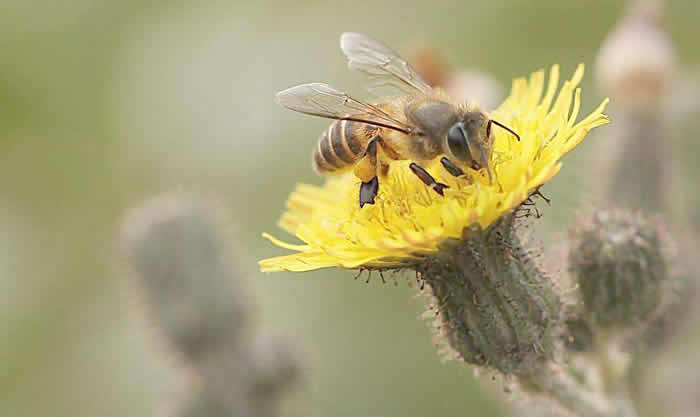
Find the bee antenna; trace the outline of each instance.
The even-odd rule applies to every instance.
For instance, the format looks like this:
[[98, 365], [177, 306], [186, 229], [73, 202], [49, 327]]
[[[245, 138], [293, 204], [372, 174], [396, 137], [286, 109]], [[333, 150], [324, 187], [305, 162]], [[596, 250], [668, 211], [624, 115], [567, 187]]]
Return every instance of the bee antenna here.
[[494, 124], [500, 127], [509, 132], [516, 137], [518, 141], [520, 141], [520, 137], [518, 134], [508, 127], [501, 123], [492, 119], [490, 119], [488, 123], [487, 129], [490, 133], [490, 124]]

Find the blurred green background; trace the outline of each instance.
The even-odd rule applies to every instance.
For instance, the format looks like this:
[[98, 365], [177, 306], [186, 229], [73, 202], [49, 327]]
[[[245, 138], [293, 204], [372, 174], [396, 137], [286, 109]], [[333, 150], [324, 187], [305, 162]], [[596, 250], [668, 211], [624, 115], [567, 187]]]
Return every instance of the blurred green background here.
[[[455, 67], [487, 70], [508, 87], [511, 78], [560, 62], [565, 76], [581, 61], [590, 69], [584, 81], [584, 110], [593, 108], [600, 100], [593, 83], [593, 64], [599, 46], [623, 9], [623, 1], [508, 0], [443, 2], [417, 1], [288, 2], [81, 0], [57, 2], [0, 0], [0, 329], [0, 416], [153, 416], [173, 399], [174, 372], [134, 310], [133, 301], [114, 263], [114, 241], [123, 211], [156, 193], [177, 188], [193, 190], [222, 199], [236, 228], [237, 263], [242, 273], [242, 290], [252, 295], [263, 331], [288, 336], [298, 343], [305, 356], [305, 379], [290, 413], [300, 416], [501, 416], [498, 396], [480, 391], [469, 369], [456, 363], [441, 364], [425, 323], [415, 318], [423, 311], [422, 301], [409, 301], [414, 289], [353, 281], [353, 273], [333, 270], [304, 274], [259, 274], [256, 260], [284, 253], [259, 237], [262, 231], [279, 233], [276, 224], [288, 192], [299, 182], [321, 183], [310, 168], [310, 151], [325, 123], [284, 110], [273, 102], [273, 93], [301, 82], [321, 81], [362, 94], [360, 76], [348, 72], [337, 42], [342, 31], [367, 32], [402, 51], [419, 41], [437, 46]], [[595, 134], [566, 159], [566, 169], [545, 189], [555, 202], [539, 222], [544, 233], [562, 233], [576, 212], [594, 203], [588, 200], [586, 154], [594, 150]], [[668, 1], [667, 22], [682, 66], [700, 65], [697, 31], [700, 1]]]

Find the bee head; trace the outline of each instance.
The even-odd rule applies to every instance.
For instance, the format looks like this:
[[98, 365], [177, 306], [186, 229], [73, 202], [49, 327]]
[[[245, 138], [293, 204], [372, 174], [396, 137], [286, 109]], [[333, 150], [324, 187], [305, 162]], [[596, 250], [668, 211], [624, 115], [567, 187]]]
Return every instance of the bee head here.
[[491, 172], [488, 163], [489, 144], [488, 139], [489, 133], [489, 120], [482, 114], [467, 113], [463, 118], [455, 123], [448, 129], [446, 139], [447, 149], [453, 158], [474, 169], [486, 168], [491, 180]]
[[511, 129], [499, 122], [489, 118], [483, 113], [476, 111], [466, 112], [462, 118], [451, 126], [447, 132], [446, 143], [446, 150], [452, 157], [476, 170], [485, 168], [488, 174], [490, 183], [492, 180], [492, 174], [488, 162], [488, 158], [491, 148], [491, 129], [493, 124], [507, 131], [520, 141], [519, 135]]

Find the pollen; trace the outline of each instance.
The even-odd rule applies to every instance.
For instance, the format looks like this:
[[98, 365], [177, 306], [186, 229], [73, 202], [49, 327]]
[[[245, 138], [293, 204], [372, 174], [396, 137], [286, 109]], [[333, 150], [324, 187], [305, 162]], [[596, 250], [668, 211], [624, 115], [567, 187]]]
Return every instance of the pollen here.
[[437, 180], [449, 186], [442, 196], [426, 186], [409, 169], [410, 160], [392, 162], [389, 172], [381, 181], [375, 204], [360, 208], [357, 202], [360, 182], [352, 172], [329, 177], [322, 186], [299, 184], [291, 194], [279, 223], [282, 229], [297, 237], [302, 243], [296, 244], [288, 243], [264, 232], [264, 237], [274, 244], [293, 253], [259, 261], [262, 272], [287, 271], [301, 272], [328, 267], [357, 268], [394, 268], [408, 266], [437, 251], [445, 241], [463, 238], [473, 226], [485, 228], [501, 217], [514, 211], [544, 184], [554, 177], [562, 167], [561, 158], [581, 143], [591, 129], [608, 123], [608, 118], [604, 113], [607, 99], [588, 115], [578, 121], [581, 104], [581, 92], [578, 86], [585, 70], [580, 64], [571, 78], [560, 86], [559, 67], [554, 65], [546, 82], [544, 71], [535, 72], [528, 78], [514, 79], [509, 97], [489, 116], [508, 126], [520, 135], [520, 141], [503, 129], [493, 129], [494, 141], [489, 163], [495, 178], [490, 182], [485, 170], [465, 169], [466, 176], [454, 177], [439, 163], [440, 157], [420, 164]]

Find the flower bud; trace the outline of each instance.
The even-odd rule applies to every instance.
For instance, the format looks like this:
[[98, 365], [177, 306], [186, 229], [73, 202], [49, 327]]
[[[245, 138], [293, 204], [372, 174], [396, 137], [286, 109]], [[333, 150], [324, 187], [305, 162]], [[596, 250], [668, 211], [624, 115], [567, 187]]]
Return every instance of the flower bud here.
[[445, 82], [451, 71], [446, 59], [437, 48], [432, 47], [425, 45], [413, 46], [408, 56], [408, 60], [421, 77], [432, 87], [444, 87]]
[[585, 313], [596, 324], [601, 327], [629, 327], [636, 326], [653, 315], [661, 300], [661, 287], [668, 274], [661, 240], [656, 227], [640, 216], [624, 212], [602, 211], [595, 215], [579, 229], [572, 233], [574, 242], [569, 255], [569, 267], [581, 290]]
[[150, 316], [176, 350], [182, 353], [190, 360], [197, 360], [221, 346], [237, 340], [247, 318], [247, 307], [235, 289], [234, 280], [236, 273], [228, 262], [230, 258], [227, 245], [214, 212], [211, 208], [197, 200], [174, 194], [167, 194], [151, 200], [131, 212], [124, 224], [121, 239], [123, 259], [135, 279]]
[[661, 2], [654, 0], [638, 0], [632, 4], [620, 21], [601, 46], [597, 61], [597, 70], [599, 82], [604, 94], [609, 95], [617, 106], [629, 109], [646, 110], [659, 109], [673, 78], [675, 55], [670, 38], [662, 27], [663, 11]]
[[485, 72], [474, 70], [452, 72], [447, 79], [444, 87], [450, 96], [461, 101], [472, 103], [476, 103], [485, 109], [494, 109], [504, 97], [504, 90], [502, 84], [489, 74]]
[[443, 88], [447, 94], [458, 102], [475, 103], [487, 110], [495, 109], [505, 96], [503, 85], [488, 73], [476, 69], [455, 71], [436, 48], [424, 47], [415, 48], [409, 57], [409, 61], [416, 70], [430, 86]]
[[285, 341], [255, 336], [248, 324], [249, 309], [243, 295], [241, 285], [236, 284], [237, 272], [229, 262], [231, 255], [216, 208], [211, 205], [185, 195], [172, 193], [159, 196], [132, 210], [124, 223], [120, 241], [123, 260], [135, 280], [147, 313], [157, 330], [169, 343], [169, 348], [179, 353], [191, 383], [183, 397], [168, 405], [165, 415], [173, 417], [226, 416], [273, 417], [278, 415], [283, 391], [298, 379], [301, 370], [296, 349]]
[[470, 364], [492, 367], [505, 374], [528, 375], [539, 371], [544, 362], [553, 359], [558, 338], [561, 302], [552, 282], [535, 264], [531, 251], [522, 245], [514, 229], [514, 216], [509, 214], [484, 230], [473, 227], [467, 230], [464, 238], [457, 243], [449, 244], [435, 256], [429, 257], [417, 268], [433, 298], [434, 309], [441, 335], [459, 358]]

